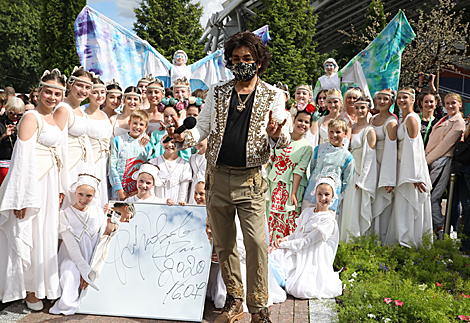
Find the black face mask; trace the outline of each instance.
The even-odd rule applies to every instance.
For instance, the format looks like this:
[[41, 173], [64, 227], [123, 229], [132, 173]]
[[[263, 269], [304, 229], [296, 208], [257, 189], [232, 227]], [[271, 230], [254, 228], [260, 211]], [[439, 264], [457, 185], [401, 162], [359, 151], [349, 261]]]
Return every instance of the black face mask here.
[[257, 66], [256, 62], [252, 63], [251, 63], [237, 62], [239, 63], [229, 66], [229, 70], [230, 69], [234, 75], [234, 76], [237, 81], [246, 82], [252, 80], [257, 73]]

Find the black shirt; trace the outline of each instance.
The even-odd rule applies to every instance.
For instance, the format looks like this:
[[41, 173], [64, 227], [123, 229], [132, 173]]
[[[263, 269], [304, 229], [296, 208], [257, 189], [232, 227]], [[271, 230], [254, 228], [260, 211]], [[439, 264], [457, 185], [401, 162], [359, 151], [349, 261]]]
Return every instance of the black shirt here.
[[434, 117], [431, 123], [431, 125], [429, 129], [427, 137], [425, 138], [426, 131], [429, 123], [429, 121], [427, 121], [421, 120], [421, 130], [420, 128], [421, 135], [424, 141], [424, 148], [426, 148], [430, 136], [433, 128], [435, 124], [439, 121], [438, 118]]
[[[17, 132], [15, 131], [10, 137], [6, 137], [6, 138], [0, 141], [0, 160], [11, 160], [11, 156], [13, 151], [13, 147], [16, 141], [17, 137]], [[7, 117], [7, 112], [5, 112], [4, 115], [0, 116], [0, 137], [4, 134], [6, 133], [6, 126], [14, 123]]]
[[[233, 90], [230, 102], [226, 126], [221, 148], [218, 155], [217, 164], [235, 167], [246, 167], [246, 148], [248, 136], [248, 132], [254, 100], [256, 88], [255, 88], [245, 104], [245, 108], [240, 112], [236, 109], [239, 103], [237, 92]], [[243, 103], [249, 94], [239, 95]]]

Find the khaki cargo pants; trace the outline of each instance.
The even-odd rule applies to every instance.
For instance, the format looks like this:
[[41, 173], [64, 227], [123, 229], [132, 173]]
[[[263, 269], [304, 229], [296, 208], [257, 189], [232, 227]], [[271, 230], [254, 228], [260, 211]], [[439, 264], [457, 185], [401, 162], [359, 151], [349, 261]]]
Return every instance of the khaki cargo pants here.
[[215, 166], [207, 165], [205, 188], [206, 192], [206, 206], [212, 232], [214, 245], [218, 258], [227, 292], [236, 298], [244, 299], [244, 292], [240, 267], [240, 261], [237, 249], [236, 238], [235, 211], [238, 215], [243, 234], [246, 251], [247, 288], [246, 303], [250, 313], [256, 313], [267, 307], [268, 297], [268, 270], [267, 247], [265, 240], [266, 203], [265, 196], [268, 186], [267, 181], [261, 176], [261, 166], [253, 168], [238, 168], [219, 165]]

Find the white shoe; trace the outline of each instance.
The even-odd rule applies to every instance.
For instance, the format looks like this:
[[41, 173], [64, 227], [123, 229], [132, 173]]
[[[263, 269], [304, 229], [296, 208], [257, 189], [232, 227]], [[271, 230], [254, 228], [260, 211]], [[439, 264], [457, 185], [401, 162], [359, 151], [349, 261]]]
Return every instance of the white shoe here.
[[32, 303], [25, 301], [27, 307], [30, 309], [34, 311], [39, 311], [43, 310], [44, 306], [42, 300], [37, 301], [39, 302]]

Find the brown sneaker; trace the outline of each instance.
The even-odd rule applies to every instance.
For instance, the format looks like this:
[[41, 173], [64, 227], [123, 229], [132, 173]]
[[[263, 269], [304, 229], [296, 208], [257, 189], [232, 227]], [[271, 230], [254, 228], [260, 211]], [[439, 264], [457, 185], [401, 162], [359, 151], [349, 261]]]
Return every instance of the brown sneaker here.
[[260, 312], [253, 314], [252, 315], [251, 322], [254, 323], [272, 323], [272, 322], [269, 317], [269, 313], [267, 308], [265, 308], [260, 311]]
[[213, 323], [233, 323], [234, 321], [243, 319], [244, 315], [243, 310], [243, 305], [241, 300], [235, 298], [231, 295], [227, 294], [225, 304], [220, 315], [216, 319]]

